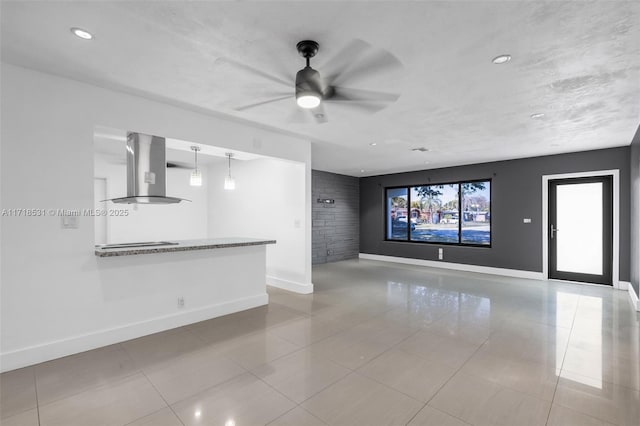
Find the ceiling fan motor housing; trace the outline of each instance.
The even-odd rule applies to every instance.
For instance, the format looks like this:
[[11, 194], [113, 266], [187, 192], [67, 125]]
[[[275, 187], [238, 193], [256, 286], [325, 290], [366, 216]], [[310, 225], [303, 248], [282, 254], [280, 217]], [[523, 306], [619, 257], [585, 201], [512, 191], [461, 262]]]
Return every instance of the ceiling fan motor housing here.
[[323, 92], [320, 74], [318, 71], [310, 67], [306, 67], [296, 73], [296, 98], [303, 96], [316, 96], [323, 97]]

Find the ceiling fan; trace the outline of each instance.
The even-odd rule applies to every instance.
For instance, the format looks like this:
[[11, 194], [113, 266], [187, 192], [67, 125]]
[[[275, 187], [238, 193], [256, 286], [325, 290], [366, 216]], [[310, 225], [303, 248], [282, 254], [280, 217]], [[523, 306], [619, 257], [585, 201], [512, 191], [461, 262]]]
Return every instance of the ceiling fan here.
[[355, 40], [346, 47], [327, 63], [327, 69], [323, 76], [310, 65], [310, 60], [318, 54], [319, 44], [312, 40], [304, 40], [297, 43], [296, 47], [298, 52], [306, 61], [306, 66], [297, 72], [294, 82], [288, 82], [282, 78], [276, 77], [262, 71], [243, 64], [235, 63], [245, 69], [273, 81], [295, 87], [295, 92], [286, 92], [274, 93], [272, 98], [234, 108], [238, 112], [277, 102], [295, 99], [294, 121], [302, 121], [309, 117], [318, 124], [328, 122], [327, 114], [324, 108], [324, 104], [339, 104], [346, 107], [372, 113], [384, 108], [399, 98], [400, 94], [371, 90], [356, 89], [347, 87], [349, 80], [354, 80], [364, 75], [368, 76], [377, 73], [401, 69], [402, 65], [397, 58], [388, 52], [374, 49], [363, 40]]

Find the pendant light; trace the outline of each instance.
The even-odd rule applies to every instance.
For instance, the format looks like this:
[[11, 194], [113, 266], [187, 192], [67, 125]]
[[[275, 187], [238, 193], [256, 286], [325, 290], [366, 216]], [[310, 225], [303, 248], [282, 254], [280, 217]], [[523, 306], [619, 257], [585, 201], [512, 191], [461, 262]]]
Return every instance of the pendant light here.
[[225, 154], [228, 158], [228, 174], [225, 178], [224, 187], [225, 190], [235, 190], [235, 180], [232, 178], [231, 173], [231, 159], [233, 155], [232, 153], [227, 153]]
[[199, 150], [201, 149], [197, 146], [191, 146], [191, 150], [194, 151], [195, 157], [195, 167], [193, 171], [191, 172], [190, 177], [190, 185], [193, 186], [202, 186], [202, 176], [201, 172], [198, 168], [197, 155]]

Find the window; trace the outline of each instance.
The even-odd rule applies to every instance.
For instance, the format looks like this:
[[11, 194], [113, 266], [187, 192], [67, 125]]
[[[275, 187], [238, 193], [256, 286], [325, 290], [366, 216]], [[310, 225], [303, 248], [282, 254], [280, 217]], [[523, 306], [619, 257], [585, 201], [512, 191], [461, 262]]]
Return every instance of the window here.
[[407, 217], [408, 195], [408, 189], [406, 188], [387, 189], [387, 239], [392, 240], [407, 240], [408, 234], [408, 229], [407, 225], [408, 221]]
[[486, 246], [491, 246], [491, 180], [474, 181], [395, 188], [386, 188], [386, 240], [429, 243]]

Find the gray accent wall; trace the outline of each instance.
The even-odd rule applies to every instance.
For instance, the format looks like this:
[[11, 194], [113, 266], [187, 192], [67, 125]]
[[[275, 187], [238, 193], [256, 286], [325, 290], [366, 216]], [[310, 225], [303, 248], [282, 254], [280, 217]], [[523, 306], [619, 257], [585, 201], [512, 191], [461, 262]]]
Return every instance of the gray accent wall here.
[[[444, 248], [444, 261], [449, 262], [527, 271], [542, 272], [542, 176], [556, 174], [615, 169], [620, 169], [620, 280], [630, 281], [630, 146], [616, 148], [530, 158], [368, 177], [360, 179], [360, 251], [364, 253], [430, 260], [438, 260], [438, 247]], [[492, 248], [451, 246], [384, 241], [384, 187], [481, 179], [492, 178]], [[523, 223], [524, 218], [532, 219], [531, 223]]]
[[630, 255], [631, 259], [631, 274], [630, 281], [635, 291], [636, 295], [640, 295], [640, 126], [635, 135], [630, 148], [630, 169], [631, 177], [630, 179], [631, 203], [630, 213], [631, 243]]
[[[359, 248], [359, 223], [360, 219], [359, 210], [359, 181], [357, 177], [346, 176], [322, 171], [312, 170], [312, 264], [319, 264], [354, 258], [358, 258]], [[334, 204], [318, 203], [317, 199], [329, 199], [334, 200]]]

